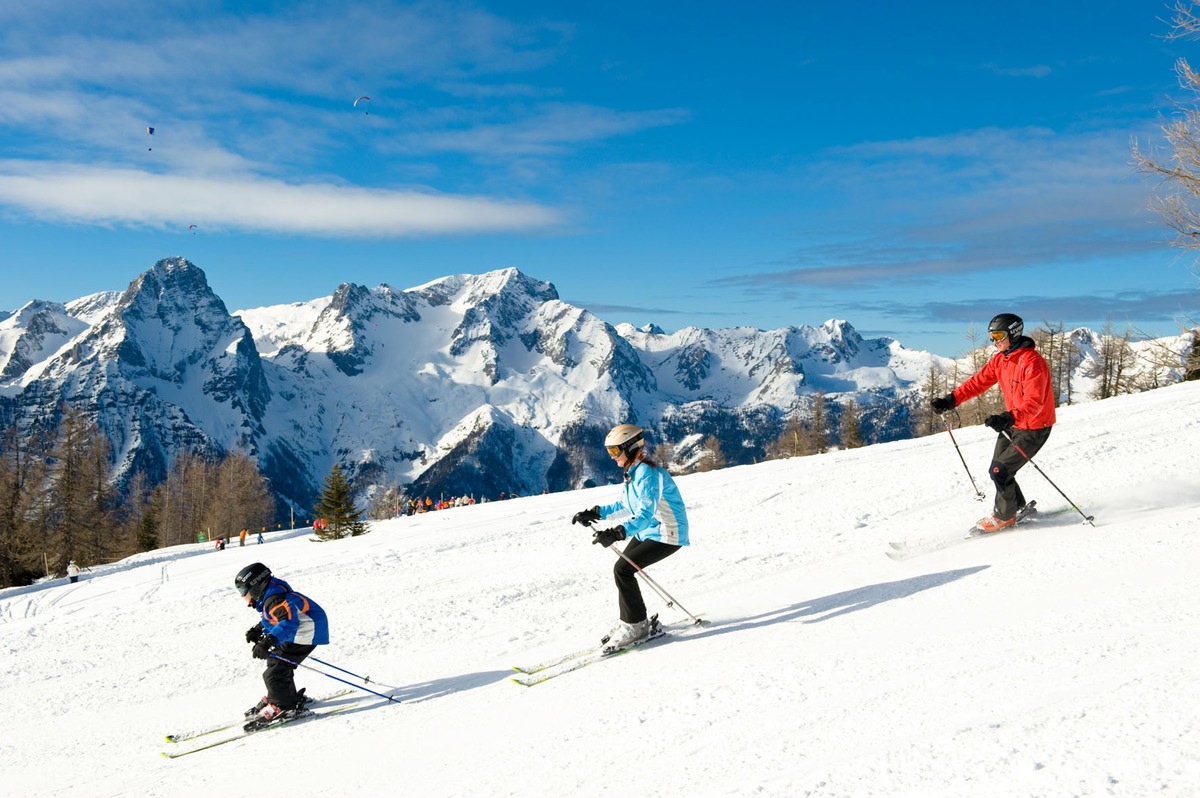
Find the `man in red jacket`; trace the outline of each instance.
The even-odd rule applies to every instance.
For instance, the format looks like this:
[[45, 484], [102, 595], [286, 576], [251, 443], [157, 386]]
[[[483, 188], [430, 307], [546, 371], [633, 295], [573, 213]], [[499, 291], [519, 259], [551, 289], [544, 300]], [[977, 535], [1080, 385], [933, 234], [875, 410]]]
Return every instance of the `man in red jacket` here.
[[1014, 524], [1018, 513], [1025, 507], [1026, 501], [1015, 479], [1016, 472], [1046, 443], [1056, 419], [1054, 398], [1049, 368], [1032, 339], [1023, 335], [1023, 320], [1014, 314], [1004, 313], [994, 317], [987, 327], [996, 352], [978, 372], [949, 394], [932, 400], [932, 409], [938, 413], [943, 413], [979, 395], [999, 383], [1007, 411], [987, 418], [984, 423], [999, 433], [989, 471], [997, 490], [993, 514], [978, 521], [975, 527], [982, 532], [994, 532]]

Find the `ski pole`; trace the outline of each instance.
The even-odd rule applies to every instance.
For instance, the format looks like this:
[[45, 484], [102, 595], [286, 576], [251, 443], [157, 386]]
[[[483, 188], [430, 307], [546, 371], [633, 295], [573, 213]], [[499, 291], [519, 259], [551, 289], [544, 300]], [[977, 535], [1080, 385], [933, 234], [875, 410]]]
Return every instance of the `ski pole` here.
[[664, 590], [639, 566], [621, 550], [613, 546], [608, 547], [614, 551], [617, 555], [633, 566], [636, 570], [658, 594], [666, 602], [668, 607], [677, 606], [683, 611], [693, 620], [696, 625], [703, 625], [703, 621], [691, 613]]
[[975, 493], [975, 500], [982, 501], [987, 497], [977, 486], [966, 463], [963, 455], [953, 435], [951, 427], [947, 418], [943, 412], [941, 417], [952, 442], [968, 475]]
[[270, 656], [294, 667], [303, 668], [325, 676], [348, 685], [355, 688], [390, 701], [400, 703], [397, 698], [380, 693], [333, 675], [319, 669], [300, 663], [292, 661], [273, 652], [270, 652]]
[[1051, 485], [1084, 519], [1084, 522], [1094, 527], [1094, 516], [1087, 515], [1073, 502], [1064, 493], [1045, 473], [1021, 447], [1017, 444], [1007, 429], [1001, 432], [1017, 450]]
[[[369, 676], [362, 676], [328, 662], [326, 662], [310, 655], [309, 659], [320, 664], [333, 669], [362, 680], [364, 684], [370, 684], [372, 681]], [[394, 686], [376, 682], [373, 683], [386, 687], [394, 687]]]

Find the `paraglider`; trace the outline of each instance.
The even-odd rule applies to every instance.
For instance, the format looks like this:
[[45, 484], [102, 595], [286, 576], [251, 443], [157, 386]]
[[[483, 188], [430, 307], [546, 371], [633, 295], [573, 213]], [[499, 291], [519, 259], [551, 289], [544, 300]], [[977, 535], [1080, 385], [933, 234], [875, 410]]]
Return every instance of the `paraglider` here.
[[[360, 103], [365, 103], [370, 101], [370, 97], [365, 95], [360, 97], [354, 101], [353, 105], [356, 109]], [[369, 115], [369, 111], [366, 111], [364, 106], [364, 113]]]
[[[154, 135], [155, 127], [146, 127], [146, 131], [148, 135], [152, 136]], [[152, 151], [152, 147], [148, 147], [148, 151]]]
[[[196, 229], [197, 226], [195, 224], [191, 224], [188, 228], [189, 231]], [[194, 236], [194, 231], [193, 234]]]

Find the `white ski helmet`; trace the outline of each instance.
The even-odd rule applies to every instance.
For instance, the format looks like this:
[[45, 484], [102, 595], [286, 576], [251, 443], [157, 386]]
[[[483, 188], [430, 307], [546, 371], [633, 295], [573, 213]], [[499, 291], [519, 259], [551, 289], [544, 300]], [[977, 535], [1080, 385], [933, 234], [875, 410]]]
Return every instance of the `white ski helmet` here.
[[626, 423], [615, 426], [606, 434], [605, 445], [608, 452], [613, 457], [623, 452], [628, 456], [644, 446], [643, 430], [635, 425]]

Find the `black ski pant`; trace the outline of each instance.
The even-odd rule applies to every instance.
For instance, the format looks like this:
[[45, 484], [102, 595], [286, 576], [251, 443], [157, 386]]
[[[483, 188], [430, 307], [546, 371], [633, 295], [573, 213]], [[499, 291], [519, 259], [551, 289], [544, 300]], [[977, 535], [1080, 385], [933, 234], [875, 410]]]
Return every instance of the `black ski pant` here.
[[[635, 568], [623, 558], [619, 558], [614, 567], [614, 577], [619, 595], [620, 619], [627, 623], [638, 623], [647, 619], [647, 612], [637, 579]], [[625, 555], [642, 569], [662, 560], [678, 551], [682, 547], [653, 540], [631, 539], [624, 549]]]
[[[263, 677], [269, 701], [284, 710], [297, 708], [297, 692], [294, 681], [295, 666], [269, 655], [268, 661]], [[315, 645], [299, 645], [291, 643], [283, 643], [275, 648], [271, 653], [297, 664], [301, 662], [315, 650]]]
[[1024, 430], [1013, 428], [1009, 430], [1012, 440], [1002, 434], [998, 437], [991, 463], [989, 467], [989, 473], [996, 487], [994, 514], [997, 519], [1004, 520], [1012, 519], [1027, 502], [1015, 478], [1016, 472], [1041, 449], [1048, 439], [1052, 428], [1048, 427], [1037, 430]]

